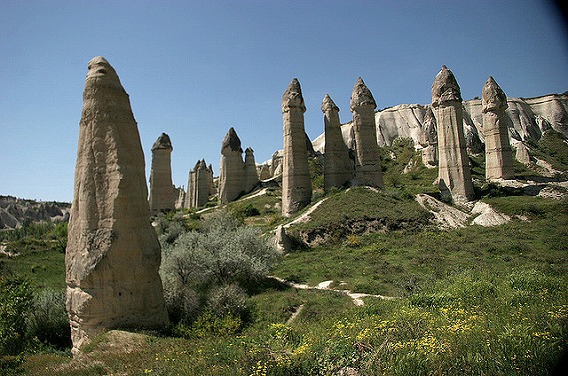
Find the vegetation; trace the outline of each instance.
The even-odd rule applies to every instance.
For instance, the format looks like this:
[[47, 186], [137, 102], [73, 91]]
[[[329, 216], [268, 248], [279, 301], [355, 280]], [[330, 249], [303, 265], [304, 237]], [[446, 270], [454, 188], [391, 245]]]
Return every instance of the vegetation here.
[[[69, 357], [68, 346], [57, 333], [68, 337], [64, 328], [62, 284], [42, 281], [43, 271], [64, 283], [63, 254], [50, 246], [50, 233], [22, 235], [20, 240], [48, 241], [32, 250], [21, 243], [7, 243], [21, 254], [15, 258], [0, 258], [0, 324], [1, 374], [19, 370], [28, 374], [87, 375], [125, 374], [132, 375], [336, 375], [357, 371], [359, 375], [468, 374], [541, 375], [553, 374], [568, 346], [568, 202], [521, 195], [521, 190], [507, 189], [483, 182], [483, 156], [472, 157], [477, 197], [513, 218], [508, 224], [487, 228], [478, 226], [442, 231], [429, 224], [430, 215], [413, 200], [416, 193], [436, 193], [432, 183], [437, 172], [421, 166], [409, 140], [400, 139], [381, 152], [386, 188], [378, 192], [363, 188], [316, 193], [314, 201], [327, 198], [310, 216], [311, 221], [291, 227], [294, 237], [323, 233], [327, 240], [279, 258], [264, 237], [284, 220], [278, 208], [279, 193], [276, 189], [226, 205], [225, 209], [199, 214], [182, 211], [153, 218], [163, 251], [161, 271], [172, 327], [164, 333], [126, 333], [110, 331], [95, 338], [78, 361]], [[324, 281], [332, 281], [330, 290], [294, 288], [270, 278], [269, 274], [291, 281], [315, 286]], [[364, 298], [365, 306], [356, 306], [342, 290], [393, 297], [390, 301], [371, 296]], [[530, 177], [525, 167], [515, 170]], [[318, 166], [312, 161], [315, 179]]]

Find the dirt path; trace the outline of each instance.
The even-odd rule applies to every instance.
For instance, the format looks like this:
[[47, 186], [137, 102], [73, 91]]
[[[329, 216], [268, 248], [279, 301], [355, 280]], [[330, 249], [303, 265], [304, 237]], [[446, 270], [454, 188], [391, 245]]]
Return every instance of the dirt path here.
[[[274, 276], [268, 276], [271, 278], [279, 282], [289, 286], [297, 289], [310, 290], [323, 290], [340, 293], [346, 295], [352, 299], [354, 305], [359, 306], [363, 306], [364, 304], [363, 298], [368, 297], [372, 297], [381, 299], [385, 300], [389, 300], [398, 299], [397, 297], [393, 297], [374, 294], [358, 293], [354, 293], [349, 290], [330, 289], [330, 287], [333, 281], [325, 281], [320, 283], [316, 286], [310, 286], [306, 284], [300, 284], [285, 280], [281, 278]], [[295, 314], [299, 314], [298, 310]]]

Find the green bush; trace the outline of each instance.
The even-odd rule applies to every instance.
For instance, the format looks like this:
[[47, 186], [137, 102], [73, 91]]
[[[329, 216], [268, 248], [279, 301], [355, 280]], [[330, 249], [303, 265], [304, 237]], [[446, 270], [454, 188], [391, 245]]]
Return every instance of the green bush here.
[[39, 291], [34, 294], [32, 308], [26, 318], [27, 334], [29, 338], [37, 338], [41, 343], [53, 346], [59, 349], [63, 349], [71, 345], [70, 328], [65, 307], [66, 298], [64, 290], [58, 291], [47, 289], [48, 290]]

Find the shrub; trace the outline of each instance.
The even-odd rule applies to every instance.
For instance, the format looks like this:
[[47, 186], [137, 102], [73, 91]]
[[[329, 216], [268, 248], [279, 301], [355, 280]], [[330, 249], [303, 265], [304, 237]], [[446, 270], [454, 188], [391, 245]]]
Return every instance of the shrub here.
[[212, 290], [208, 299], [207, 307], [210, 311], [219, 316], [223, 316], [229, 314], [242, 317], [247, 311], [246, 303], [247, 295], [245, 291], [236, 284], [231, 284], [229, 285], [219, 286]]
[[65, 291], [56, 291], [48, 289], [43, 291], [39, 291], [34, 294], [32, 309], [26, 317], [27, 335], [31, 338], [36, 338], [41, 342], [62, 349], [71, 345], [70, 338], [70, 328], [69, 323], [65, 309]]

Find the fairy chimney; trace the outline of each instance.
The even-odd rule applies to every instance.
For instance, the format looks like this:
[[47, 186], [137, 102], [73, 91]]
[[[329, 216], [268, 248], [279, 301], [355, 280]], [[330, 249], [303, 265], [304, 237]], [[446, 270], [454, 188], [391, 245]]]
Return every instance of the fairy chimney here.
[[219, 182], [219, 203], [224, 204], [236, 200], [244, 191], [244, 163], [242, 157], [242, 153], [241, 142], [234, 129], [231, 127], [224, 139], [222, 143]]
[[354, 87], [350, 102], [350, 109], [353, 115], [353, 126], [355, 138], [356, 150], [355, 177], [354, 184], [376, 187], [383, 187], [383, 179], [377, 142], [375, 116], [374, 110], [376, 107], [376, 103], [370, 91], [365, 84], [360, 76]]
[[442, 199], [459, 203], [463, 203], [473, 199], [474, 194], [463, 128], [463, 112], [460, 88], [452, 72], [444, 65], [434, 80], [432, 87], [432, 106], [437, 112], [438, 151], [439, 157], [439, 174], [436, 182], [442, 194]]
[[152, 160], [150, 176], [150, 191], [149, 200], [150, 210], [152, 214], [170, 211], [175, 209], [175, 202], [174, 189], [172, 181], [171, 166], [171, 155], [173, 148], [169, 136], [163, 132], [152, 146]]
[[69, 315], [74, 355], [94, 336], [105, 329], [132, 327], [137, 328], [161, 328], [167, 325], [168, 321], [158, 269], [160, 265], [160, 246], [149, 219], [150, 215], [146, 182], [144, 157], [136, 122], [133, 116], [128, 95], [123, 88], [114, 69], [103, 57], [95, 57], [88, 64], [88, 71], [83, 97], [84, 102], [81, 119], [75, 175], [74, 194], [69, 224], [68, 241], [65, 258], [66, 269], [67, 299], [66, 307]]
[[254, 150], [250, 147], [245, 150], [244, 180], [245, 181], [244, 188], [245, 193], [251, 192], [260, 182], [255, 160], [254, 154]]
[[492, 77], [490, 76], [483, 88], [482, 95], [483, 130], [485, 141], [486, 169], [486, 179], [490, 180], [495, 179], [510, 179], [514, 177], [512, 155], [512, 150], [509, 142], [508, 129], [508, 125], [510, 118], [506, 115], [505, 111], [508, 107], [506, 95]]
[[311, 182], [308, 164], [308, 151], [306, 145], [306, 136], [304, 126], [304, 112], [306, 111], [299, 81], [295, 77], [285, 91], [282, 98], [283, 130], [284, 137], [282, 191], [282, 214], [286, 217], [290, 216], [309, 204], [311, 200], [312, 192]]
[[353, 179], [354, 167], [349, 156], [349, 151], [343, 139], [341, 131], [341, 125], [339, 115], [339, 109], [328, 94], [326, 95], [322, 103], [321, 109], [324, 114], [324, 130], [325, 134], [324, 155], [324, 189], [327, 191], [334, 187], [341, 187], [347, 184]]

